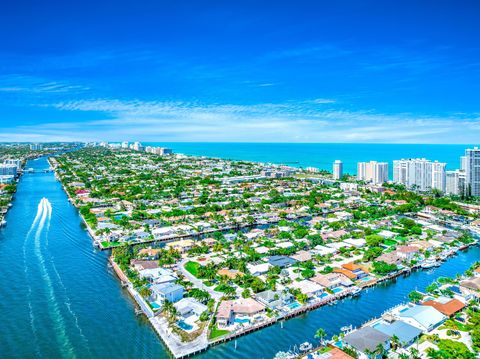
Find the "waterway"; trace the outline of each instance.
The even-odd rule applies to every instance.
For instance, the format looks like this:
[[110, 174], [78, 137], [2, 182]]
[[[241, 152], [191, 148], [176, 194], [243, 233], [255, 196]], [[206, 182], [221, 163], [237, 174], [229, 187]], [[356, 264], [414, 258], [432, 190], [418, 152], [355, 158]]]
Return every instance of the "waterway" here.
[[[88, 235], [81, 225], [81, 220], [76, 210], [69, 202], [61, 186], [52, 173], [38, 172], [22, 176], [11, 210], [6, 217], [8, 225], [0, 230], [0, 358], [123, 358], [168, 358], [165, 348], [146, 320], [135, 316], [133, 302], [107, 265], [108, 253], [95, 250]], [[357, 326], [397, 304], [405, 301], [408, 293], [415, 288], [422, 290], [438, 276], [452, 276], [465, 270], [475, 261], [480, 259], [480, 247], [475, 247], [450, 259], [439, 268], [429, 271], [418, 271], [407, 277], [370, 289], [357, 298], [347, 299], [334, 306], [327, 306], [284, 323], [283, 330], [279, 324], [238, 339], [236, 350], [234, 341], [212, 348], [198, 358], [272, 358], [278, 350], [288, 350], [291, 345], [314, 340], [313, 336], [317, 328], [323, 327], [329, 335], [337, 334], [342, 326], [352, 324]], [[49, 167], [46, 158], [28, 163], [27, 167], [42, 169]]]

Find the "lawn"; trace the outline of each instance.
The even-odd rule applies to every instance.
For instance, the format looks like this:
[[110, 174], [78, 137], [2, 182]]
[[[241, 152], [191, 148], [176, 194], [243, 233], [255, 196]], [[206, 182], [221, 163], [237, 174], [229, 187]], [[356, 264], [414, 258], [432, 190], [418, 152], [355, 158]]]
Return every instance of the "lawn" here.
[[394, 240], [390, 239], [386, 239], [384, 242], [385, 245], [390, 246], [397, 245], [397, 242]]
[[194, 276], [198, 278], [198, 270], [200, 266], [200, 264], [196, 262], [190, 261], [185, 264], [185, 269]]
[[229, 331], [228, 330], [224, 330], [218, 329], [216, 325], [211, 329], [210, 335], [209, 339], [214, 339], [225, 335], [229, 333]]
[[105, 241], [101, 242], [102, 247], [104, 248], [108, 248], [115, 247], [121, 245], [121, 243], [119, 242], [112, 242]]

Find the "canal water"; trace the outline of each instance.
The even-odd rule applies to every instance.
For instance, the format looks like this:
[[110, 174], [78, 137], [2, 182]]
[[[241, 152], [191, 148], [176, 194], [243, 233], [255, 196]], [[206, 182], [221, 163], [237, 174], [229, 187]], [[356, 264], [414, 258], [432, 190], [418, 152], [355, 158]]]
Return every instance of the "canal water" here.
[[[61, 186], [52, 173], [40, 173], [24, 174], [20, 181], [13, 205], [7, 216], [8, 225], [0, 230], [0, 358], [168, 358], [165, 348], [146, 320], [135, 316], [133, 302], [107, 265], [107, 253], [95, 250], [88, 235], [82, 227], [77, 211], [69, 202]], [[238, 339], [235, 347], [235, 341], [211, 349], [198, 357], [205, 358], [272, 358], [277, 351], [286, 350], [307, 340], [313, 342], [315, 330], [322, 326], [329, 335], [337, 334], [342, 326], [352, 324], [357, 326], [395, 305], [405, 301], [408, 293], [415, 288], [422, 290], [438, 276], [452, 276], [465, 270], [475, 261], [480, 259], [480, 247], [475, 247], [452, 258], [435, 270], [415, 272], [408, 277], [370, 289], [357, 298], [347, 299], [333, 306], [327, 306], [284, 323], [283, 330], [279, 324]], [[39, 170], [49, 167], [45, 158], [30, 162], [27, 166]]]

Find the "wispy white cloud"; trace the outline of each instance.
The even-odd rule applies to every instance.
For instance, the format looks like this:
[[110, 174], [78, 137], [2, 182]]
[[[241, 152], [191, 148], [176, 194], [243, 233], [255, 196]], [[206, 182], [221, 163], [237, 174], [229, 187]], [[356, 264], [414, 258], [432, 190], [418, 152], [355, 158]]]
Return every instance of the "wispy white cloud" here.
[[61, 102], [49, 105], [65, 113], [66, 118], [70, 112], [91, 112], [103, 114], [98, 119], [79, 122], [54, 122], [33, 126], [19, 126], [1, 131], [0, 140], [17, 139], [23, 136], [30, 139], [38, 135], [38, 140], [105, 140], [116, 141], [125, 139], [130, 140], [155, 141], [218, 141], [283, 142], [380, 142], [403, 143], [475, 143], [480, 135], [480, 117], [476, 114], [458, 114], [454, 116], [419, 116], [407, 113], [395, 114], [387, 114], [374, 111], [355, 111], [340, 109], [333, 99], [319, 99], [300, 102], [268, 103], [246, 105], [224, 104], [207, 104], [196, 102], [174, 102], [133, 100], [129, 101], [100, 99]]

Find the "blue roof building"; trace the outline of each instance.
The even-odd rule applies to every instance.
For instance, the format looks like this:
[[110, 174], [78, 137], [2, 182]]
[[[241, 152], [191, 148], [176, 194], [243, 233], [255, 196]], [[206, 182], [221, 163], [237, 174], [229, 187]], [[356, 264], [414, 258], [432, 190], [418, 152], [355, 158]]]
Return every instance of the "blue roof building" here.
[[398, 313], [402, 320], [424, 331], [429, 332], [442, 323], [447, 319], [447, 317], [434, 308], [429, 306], [422, 306], [416, 305]]
[[392, 323], [382, 322], [372, 326], [379, 331], [391, 337], [397, 336], [402, 346], [409, 346], [422, 334], [422, 330], [418, 328], [403, 321], [398, 320]]

